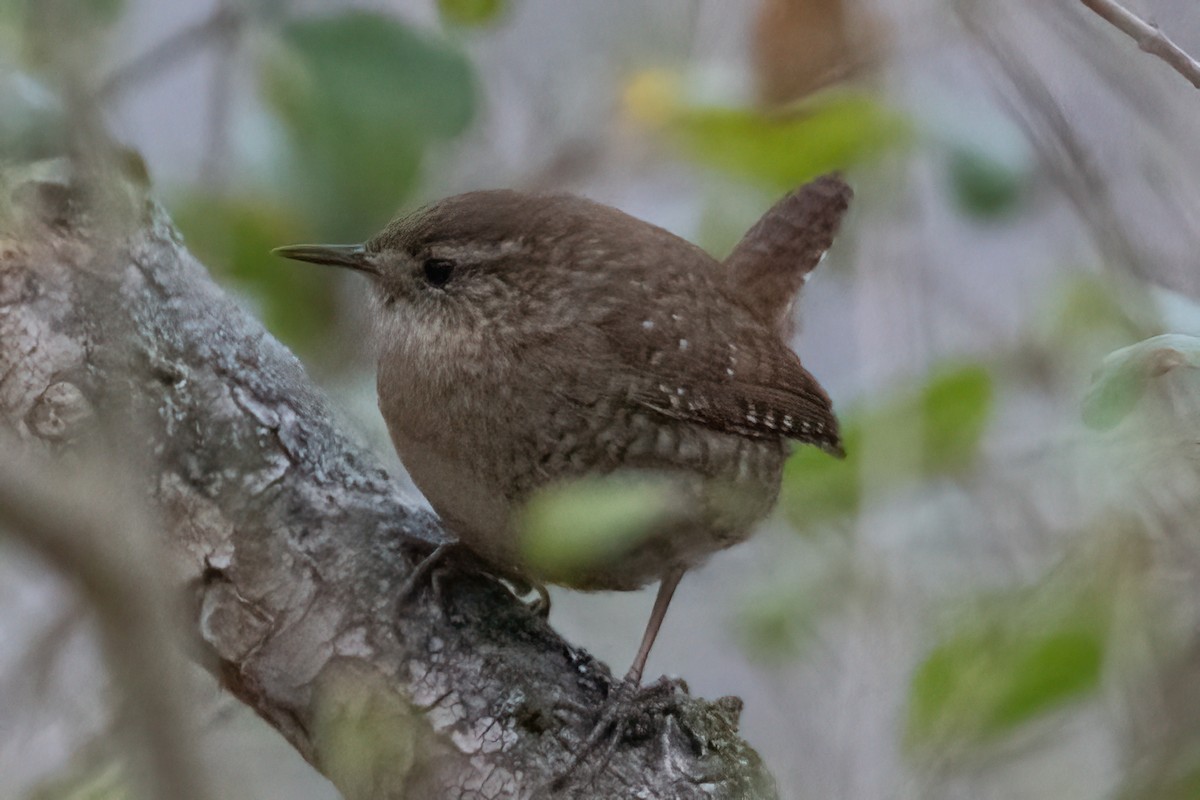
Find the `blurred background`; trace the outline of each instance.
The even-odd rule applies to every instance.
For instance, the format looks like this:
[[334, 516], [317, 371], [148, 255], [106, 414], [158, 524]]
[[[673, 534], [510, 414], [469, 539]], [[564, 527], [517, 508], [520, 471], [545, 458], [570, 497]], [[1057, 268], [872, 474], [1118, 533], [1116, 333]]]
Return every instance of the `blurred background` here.
[[[1075, 0], [578, 0], [0, 0], [0, 147], [6, 161], [45, 158], [102, 129], [141, 159], [157, 196], [211, 272], [299, 355], [351, 425], [402, 475], [375, 407], [372, 354], [363, 350], [365, 285], [352, 276], [269, 258], [270, 247], [304, 241], [363, 241], [397, 212], [466, 189], [501, 187], [577, 192], [661, 225], [720, 255], [784, 192], [827, 170], [842, 169], [858, 193], [845, 229], [798, 305], [797, 353], [831, 393], [846, 430], [848, 460], [800, 450], [788, 464], [780, 510], [756, 537], [684, 578], [646, 672], [682, 675], [695, 695], [743, 697], [743, 733], [765, 758], [785, 798], [1200, 798], [1200, 481], [1197, 474], [1200, 343], [1200, 95], [1179, 75]], [[120, 750], [89, 612], [61, 580], [0, 537], [0, 797], [124, 798]], [[333, 799], [337, 793], [271, 730], [200, 675], [194, 689], [208, 714], [197, 750], [223, 797]], [[653, 593], [586, 595], [554, 590], [551, 624], [621, 672], [633, 657]], [[1200, 53], [1200, 11], [1193, 0], [1128, 0], [1190, 53]]]

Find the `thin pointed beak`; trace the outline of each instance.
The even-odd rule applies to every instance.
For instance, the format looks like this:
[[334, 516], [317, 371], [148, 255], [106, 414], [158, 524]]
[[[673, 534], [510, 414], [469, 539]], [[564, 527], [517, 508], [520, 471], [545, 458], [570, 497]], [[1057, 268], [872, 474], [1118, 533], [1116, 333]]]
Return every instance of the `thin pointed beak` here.
[[361, 245], [293, 245], [273, 249], [271, 254], [298, 261], [347, 268], [378, 276], [378, 271], [372, 263], [366, 249]]

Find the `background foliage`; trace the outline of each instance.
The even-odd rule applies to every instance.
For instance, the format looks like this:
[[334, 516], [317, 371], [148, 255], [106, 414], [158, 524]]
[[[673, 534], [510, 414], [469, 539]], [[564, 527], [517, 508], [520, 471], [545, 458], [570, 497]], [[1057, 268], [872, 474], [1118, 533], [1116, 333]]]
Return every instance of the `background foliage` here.
[[[374, 3], [229, 1], [214, 8], [173, 0], [191, 22], [164, 18], [148, 0], [0, 0], [0, 155], [22, 165], [71, 153], [147, 171], [195, 253], [297, 352], [387, 453], [372, 406], [369, 355], [361, 350], [362, 290], [349, 277], [272, 260], [271, 247], [302, 241], [362, 241], [401, 211], [450, 192], [496, 185], [584, 192], [661, 223], [722, 254], [778, 195], [823, 172], [842, 169], [859, 192], [847, 230], [801, 302], [798, 352], [831, 389], [845, 427], [846, 460], [799, 448], [788, 462], [778, 516], [757, 540], [687, 580], [652, 669], [681, 672], [700, 693], [745, 695], [747, 733], [775, 767], [786, 796], [989, 797], [1193, 797], [1200, 772], [1197, 628], [1196, 368], [1200, 165], [1190, 144], [1200, 107], [1174, 76], [1071, 4], [939, 2], [852, 3], [833, 0], [657, 3], [655, 9], [515, 0]], [[662, 512], [653, 489], [585, 485], [545, 499], [530, 512], [530, 548], [563, 569], [638, 534]], [[67, 594], [50, 592], [66, 621], [19, 615], [23, 594], [44, 591], [15, 554], [0, 548], [0, 567], [20, 589], [0, 598], [0, 712], [31, 704], [27, 731], [72, 718], [56, 673], [37, 691], [9, 678], [13, 665], [51, 629], [50, 662], [82, 662]], [[126, 797], [118, 739], [51, 748], [0, 724], [0, 775], [14, 775], [5, 797]], [[556, 625], [618, 663], [628, 660], [647, 599], [556, 598]], [[1200, 51], [1200, 19], [1188, 2], [1151, 3], [1179, 39]], [[274, 752], [258, 768], [264, 797], [277, 789]], [[297, 765], [298, 797], [329, 793]]]

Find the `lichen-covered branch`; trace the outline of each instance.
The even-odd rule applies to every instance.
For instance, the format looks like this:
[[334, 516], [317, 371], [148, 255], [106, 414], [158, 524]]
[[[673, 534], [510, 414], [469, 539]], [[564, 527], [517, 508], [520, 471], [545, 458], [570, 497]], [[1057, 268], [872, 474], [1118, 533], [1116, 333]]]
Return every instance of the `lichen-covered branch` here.
[[[131, 189], [87, 193], [64, 183], [32, 181], [17, 187], [0, 247], [0, 432], [15, 433], [25, 449], [60, 453], [80, 442], [119, 440], [150, 475], [144, 490], [162, 525], [175, 585], [189, 593], [196, 631], [225, 686], [272, 724], [349, 798], [536, 797], [580, 748], [613, 684], [609, 669], [566, 643], [499, 583], [452, 560], [403, 602], [396, 591], [421, 556], [445, 540], [435, 517], [411, 504], [367, 450], [342, 434], [297, 360], [216, 287], [186, 249], [163, 211]], [[586, 763], [562, 797], [773, 798], [774, 786], [755, 752], [736, 735], [738, 703], [693, 700], [681, 687], [669, 687], [626, 734], [603, 769]]]

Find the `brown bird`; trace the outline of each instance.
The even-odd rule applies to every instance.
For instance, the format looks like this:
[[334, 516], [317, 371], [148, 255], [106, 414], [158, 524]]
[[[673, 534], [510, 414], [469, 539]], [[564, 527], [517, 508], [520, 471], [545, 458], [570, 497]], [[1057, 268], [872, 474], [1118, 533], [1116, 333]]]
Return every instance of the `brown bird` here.
[[[852, 193], [837, 176], [825, 176], [784, 197], [752, 228], [722, 264], [688, 241], [605, 205], [572, 196], [484, 190], [451, 197], [396, 220], [362, 246], [287, 246], [274, 251], [287, 258], [354, 269], [369, 275], [378, 361], [378, 399], [394, 445], [416, 484], [460, 541], [503, 573], [588, 590], [632, 590], [660, 580], [654, 611], [624, 686], [635, 688], [678, 580], [711, 553], [744, 540], [775, 503], [790, 442], [811, 444], [841, 456], [838, 426], [827, 394], [787, 346], [793, 302], [804, 281], [832, 243]], [[518, 515], [535, 492], [584, 477], [633, 475], [650, 477], [673, 493], [672, 513], [644, 537], [602, 561], [565, 573], [543, 574], [523, 557]]]

